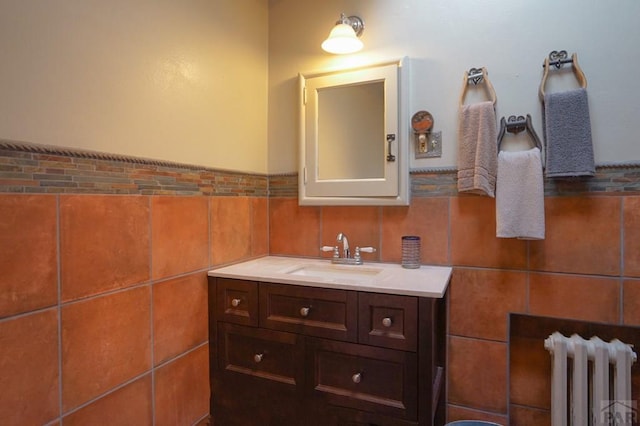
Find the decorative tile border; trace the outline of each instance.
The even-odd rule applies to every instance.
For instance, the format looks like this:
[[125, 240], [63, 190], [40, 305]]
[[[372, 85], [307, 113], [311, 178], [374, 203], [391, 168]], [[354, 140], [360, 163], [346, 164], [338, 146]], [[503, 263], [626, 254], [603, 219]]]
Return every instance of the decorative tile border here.
[[271, 175], [269, 178], [269, 191], [270, 197], [297, 198], [298, 196], [298, 173], [290, 173], [288, 174]]
[[[596, 168], [596, 175], [592, 177], [583, 177], [559, 179], [544, 179], [544, 191], [546, 196], [597, 195], [629, 195], [640, 194], [640, 165], [622, 165], [614, 165], [600, 166]], [[454, 196], [460, 195], [457, 191], [457, 171], [453, 168], [433, 171], [411, 171], [411, 192], [413, 197]]]
[[[265, 175], [226, 171], [178, 163], [88, 151], [0, 140], [0, 193], [74, 193], [164, 195], [244, 196], [294, 198], [298, 196], [298, 173]], [[593, 178], [545, 179], [545, 196], [554, 196], [594, 194], [623, 195], [640, 194], [640, 164], [599, 165]], [[456, 169], [452, 168], [411, 170], [410, 181], [412, 197], [458, 196]]]
[[[545, 196], [605, 195], [640, 195], [640, 165], [622, 165], [609, 165], [597, 167], [595, 177], [589, 177], [558, 179], [545, 179], [544, 184]], [[411, 196], [417, 198], [451, 196], [462, 195], [457, 192], [457, 170], [453, 168], [431, 169], [413, 170], [410, 175]], [[297, 173], [284, 176], [270, 176], [270, 193], [272, 197], [297, 197]]]
[[63, 149], [55, 147], [0, 141], [0, 193], [77, 193], [110, 194], [171, 195], [245, 196], [267, 197], [268, 192], [268, 177], [264, 175], [230, 172], [189, 165], [87, 151]]

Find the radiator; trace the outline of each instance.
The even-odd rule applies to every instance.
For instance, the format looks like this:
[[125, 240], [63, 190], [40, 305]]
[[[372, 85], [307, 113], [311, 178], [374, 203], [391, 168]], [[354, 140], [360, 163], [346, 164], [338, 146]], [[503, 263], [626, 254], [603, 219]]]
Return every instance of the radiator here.
[[637, 412], [632, 402], [631, 387], [631, 365], [636, 361], [637, 357], [631, 346], [615, 339], [608, 343], [596, 337], [586, 340], [575, 334], [568, 338], [556, 331], [544, 340], [544, 346], [551, 354], [552, 359], [551, 408], [551, 426], [577, 426], [611, 424], [617, 419], [619, 424], [636, 416]]

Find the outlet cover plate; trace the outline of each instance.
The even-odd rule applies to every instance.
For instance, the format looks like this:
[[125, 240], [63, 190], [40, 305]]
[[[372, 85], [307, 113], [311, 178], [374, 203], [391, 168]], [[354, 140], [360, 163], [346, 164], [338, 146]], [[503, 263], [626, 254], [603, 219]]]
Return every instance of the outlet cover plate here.
[[415, 143], [415, 159], [424, 158], [442, 157], [442, 134], [441, 130], [436, 132], [431, 132], [427, 134], [427, 142], [422, 146], [420, 145], [420, 141], [417, 134], [414, 135]]

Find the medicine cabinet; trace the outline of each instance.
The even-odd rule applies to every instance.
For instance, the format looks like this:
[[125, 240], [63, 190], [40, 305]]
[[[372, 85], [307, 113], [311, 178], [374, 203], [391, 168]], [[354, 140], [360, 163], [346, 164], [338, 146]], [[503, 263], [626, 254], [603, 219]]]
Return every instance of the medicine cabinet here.
[[299, 74], [300, 99], [299, 138], [300, 161], [299, 168], [299, 205], [409, 205], [408, 109], [409, 64], [406, 58], [402, 60], [347, 70]]

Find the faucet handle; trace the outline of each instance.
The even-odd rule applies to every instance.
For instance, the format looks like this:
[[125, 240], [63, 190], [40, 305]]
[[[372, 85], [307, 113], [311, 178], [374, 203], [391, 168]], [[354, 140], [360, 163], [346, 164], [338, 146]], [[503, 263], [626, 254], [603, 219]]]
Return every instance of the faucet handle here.
[[362, 261], [361, 256], [361, 252], [372, 253], [376, 252], [376, 249], [372, 247], [356, 247], [355, 252], [355, 254], [354, 258], [357, 264], [361, 264]]
[[361, 252], [372, 253], [376, 252], [376, 249], [374, 247], [370, 247], [371, 246], [367, 247], [363, 247], [359, 248], [360, 253]]
[[339, 251], [338, 246], [323, 246], [320, 248], [322, 252], [327, 252], [332, 251], [333, 253], [333, 257], [335, 258], [339, 258]]

